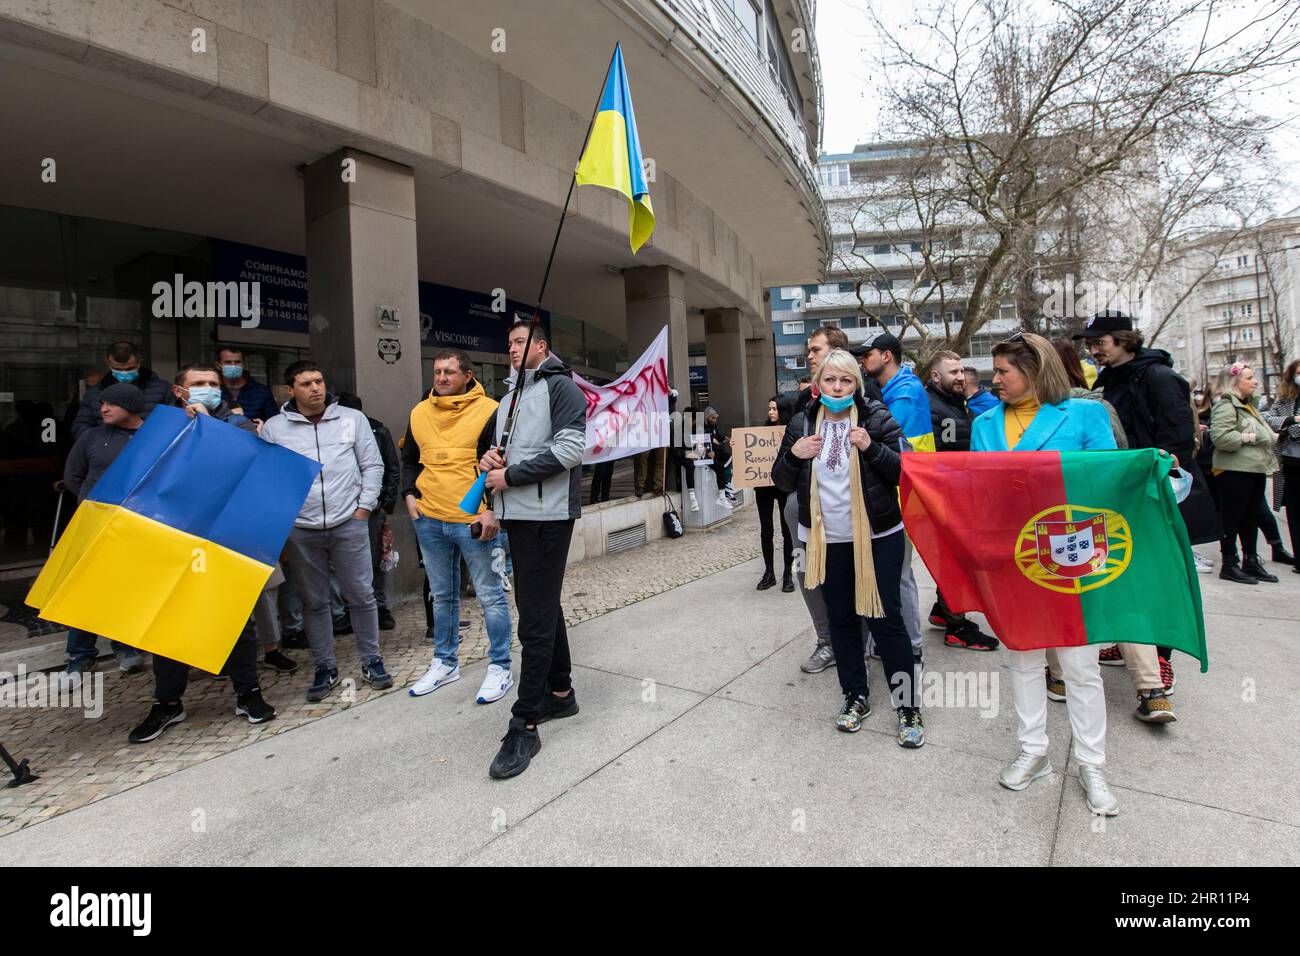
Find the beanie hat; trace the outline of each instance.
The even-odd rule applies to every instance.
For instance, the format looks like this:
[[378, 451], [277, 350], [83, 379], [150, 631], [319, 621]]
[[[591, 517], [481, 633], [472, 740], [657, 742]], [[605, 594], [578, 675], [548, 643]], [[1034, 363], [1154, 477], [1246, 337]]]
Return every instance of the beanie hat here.
[[146, 401], [142, 392], [134, 385], [127, 383], [115, 383], [102, 390], [99, 396], [99, 401], [117, 406], [129, 413], [139, 415], [146, 411]]

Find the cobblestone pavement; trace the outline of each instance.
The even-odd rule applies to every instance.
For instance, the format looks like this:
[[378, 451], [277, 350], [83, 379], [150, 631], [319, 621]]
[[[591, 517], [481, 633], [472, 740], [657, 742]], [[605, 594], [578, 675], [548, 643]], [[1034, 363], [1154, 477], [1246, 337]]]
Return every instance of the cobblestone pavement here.
[[[96, 676], [103, 676], [103, 714], [92, 720], [79, 708], [33, 707], [0, 709], [0, 740], [17, 759], [27, 758], [39, 781], [18, 788], [0, 790], [0, 836], [277, 734], [281, 734], [387, 694], [400, 693], [428, 667], [433, 647], [425, 641], [425, 617], [418, 600], [395, 608], [396, 630], [380, 633], [383, 656], [394, 681], [393, 689], [377, 692], [362, 682], [352, 636], [338, 638], [340, 678], [354, 678], [355, 686], [336, 689], [326, 701], [312, 704], [303, 699], [312, 675], [309, 651], [289, 651], [301, 664], [293, 675], [262, 668], [261, 685], [265, 698], [279, 711], [275, 720], [255, 727], [234, 713], [231, 685], [194, 670], [184, 702], [188, 718], [148, 745], [129, 745], [126, 734], [149, 711], [153, 687], [151, 670], [133, 675], [120, 674], [114, 661], [101, 662]], [[692, 532], [677, 540], [660, 539], [626, 553], [573, 564], [565, 574], [564, 605], [567, 623], [576, 624], [759, 556], [758, 519], [753, 507], [739, 510], [730, 521], [707, 532]], [[462, 638], [461, 665], [486, 657], [487, 640], [480, 609], [472, 597], [462, 604], [462, 617], [472, 622]], [[511, 594], [512, 620], [518, 620]]]

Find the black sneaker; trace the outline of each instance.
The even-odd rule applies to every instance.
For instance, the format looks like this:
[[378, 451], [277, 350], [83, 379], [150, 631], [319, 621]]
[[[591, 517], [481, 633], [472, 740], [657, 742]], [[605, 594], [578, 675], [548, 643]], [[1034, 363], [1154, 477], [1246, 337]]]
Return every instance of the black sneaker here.
[[277, 671], [284, 673], [293, 673], [298, 667], [298, 662], [284, 654], [278, 648], [267, 652], [264, 656], [263, 662], [266, 666], [270, 667]]
[[1246, 574], [1260, 581], [1268, 583], [1279, 583], [1279, 578], [1266, 570], [1258, 556], [1246, 557], [1242, 564], [1242, 571]]
[[562, 719], [576, 715], [579, 711], [579, 706], [576, 700], [576, 692], [571, 689], [568, 695], [564, 697], [558, 697], [549, 691], [545, 694], [536, 723], [540, 723], [555, 719]]
[[349, 614], [345, 613], [333, 619], [332, 628], [334, 636], [353, 634], [353, 630]]
[[931, 625], [937, 627], [947, 629], [950, 621], [938, 602], [935, 602], [928, 616], [928, 620]]
[[756, 588], [758, 590], [764, 590], [772, 588], [776, 585], [776, 580], [772, 570], [768, 568], [762, 576]]
[[792, 593], [795, 589], [795, 585], [792, 578], [791, 572], [788, 569], [783, 576], [781, 588], [783, 593]]
[[381, 657], [375, 657], [362, 667], [362, 678], [374, 688], [379, 690], [390, 688], [393, 684], [393, 678], [387, 673]]
[[186, 715], [181, 701], [170, 703], [155, 702], [145, 720], [132, 730], [128, 736], [129, 743], [142, 743], [151, 741], [161, 736], [168, 727], [185, 719]]
[[338, 669], [316, 667], [313, 683], [306, 692], [306, 700], [310, 702], [318, 702], [324, 699], [338, 682]]
[[977, 651], [994, 651], [1000, 646], [997, 638], [983, 633], [975, 622], [966, 620], [948, 630], [945, 636], [945, 646]]
[[275, 719], [276, 711], [272, 706], [265, 702], [258, 687], [250, 691], [237, 696], [235, 711], [236, 716], [246, 716], [250, 724], [259, 724]]
[[387, 607], [380, 607], [378, 610], [378, 629], [384, 631], [389, 631], [396, 628], [396, 621]]
[[1275, 543], [1271, 543], [1271, 557], [1274, 562], [1281, 563], [1294, 566], [1295, 562], [1294, 558], [1290, 553], [1286, 551], [1285, 547], [1280, 541]]
[[541, 749], [540, 735], [536, 729], [527, 730], [523, 721], [519, 718], [512, 718], [507, 733], [502, 739], [502, 746], [490, 765], [489, 776], [495, 779], [506, 779], [522, 773], [528, 766], [531, 760]]
[[897, 709], [898, 727], [898, 741], [900, 746], [909, 749], [916, 749], [924, 745], [924, 728], [919, 708], [904, 706]]
[[305, 649], [309, 647], [309, 643], [307, 639], [304, 631], [300, 630], [285, 631], [282, 635], [280, 643], [283, 648], [298, 649]]

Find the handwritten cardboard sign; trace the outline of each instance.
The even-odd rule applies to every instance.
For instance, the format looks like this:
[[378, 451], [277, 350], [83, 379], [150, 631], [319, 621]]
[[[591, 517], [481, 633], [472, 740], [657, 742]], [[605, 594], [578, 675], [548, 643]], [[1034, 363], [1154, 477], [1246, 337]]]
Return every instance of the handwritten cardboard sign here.
[[779, 451], [785, 431], [785, 425], [734, 428], [731, 433], [733, 461], [733, 488], [753, 488], [771, 486], [770, 471]]

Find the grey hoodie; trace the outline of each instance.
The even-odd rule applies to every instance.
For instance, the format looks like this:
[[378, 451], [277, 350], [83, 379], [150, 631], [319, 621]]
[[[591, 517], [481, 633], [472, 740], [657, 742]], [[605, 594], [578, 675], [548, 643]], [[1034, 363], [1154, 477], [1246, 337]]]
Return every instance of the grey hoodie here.
[[322, 468], [295, 521], [295, 527], [315, 529], [335, 528], [352, 518], [357, 509], [374, 510], [377, 506], [384, 473], [384, 464], [368, 420], [362, 412], [340, 406], [334, 395], [327, 395], [326, 410], [316, 424], [299, 412], [293, 399], [282, 406], [282, 413], [264, 421], [260, 434], [263, 439], [321, 463]]
[[[550, 354], [536, 370], [528, 370], [506, 456], [508, 488], [494, 496], [493, 508], [500, 520], [565, 521], [581, 516], [581, 462], [585, 449], [586, 399], [572, 378], [572, 369]], [[512, 397], [507, 394], [480, 436], [480, 456], [491, 446], [499, 446]]]

